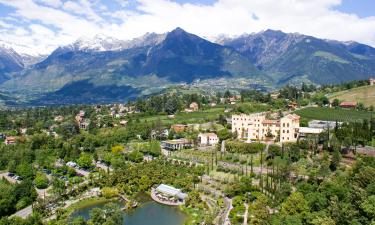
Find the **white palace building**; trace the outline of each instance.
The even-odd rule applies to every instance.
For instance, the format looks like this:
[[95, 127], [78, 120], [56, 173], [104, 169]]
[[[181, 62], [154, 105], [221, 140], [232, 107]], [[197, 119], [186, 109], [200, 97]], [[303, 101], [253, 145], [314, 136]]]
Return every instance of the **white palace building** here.
[[297, 141], [299, 129], [300, 116], [293, 114], [289, 114], [277, 120], [272, 120], [266, 119], [266, 113], [255, 113], [251, 114], [246, 114], [232, 115], [232, 132], [237, 132], [238, 138], [245, 139], [249, 142], [252, 140], [274, 140], [279, 138], [279, 142], [293, 142]]

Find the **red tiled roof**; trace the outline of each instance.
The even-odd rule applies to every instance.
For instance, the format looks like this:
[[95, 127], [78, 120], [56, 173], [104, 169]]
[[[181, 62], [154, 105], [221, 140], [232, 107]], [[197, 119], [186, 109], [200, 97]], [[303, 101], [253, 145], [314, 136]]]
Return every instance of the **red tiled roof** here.
[[18, 138], [13, 136], [9, 136], [5, 138], [7, 139], [5, 140], [10, 141], [14, 141]]
[[357, 106], [357, 102], [343, 102], [339, 105], [341, 106], [345, 106], [343, 107], [347, 106], [356, 107]]

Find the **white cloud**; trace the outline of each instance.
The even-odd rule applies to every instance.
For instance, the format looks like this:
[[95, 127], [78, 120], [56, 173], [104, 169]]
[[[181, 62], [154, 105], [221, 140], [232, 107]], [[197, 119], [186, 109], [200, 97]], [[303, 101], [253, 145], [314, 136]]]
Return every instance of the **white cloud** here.
[[[63, 4], [58, 0], [37, 0], [44, 2], [45, 6], [36, 3], [36, 0], [0, 0], [0, 3], [16, 8], [16, 12], [10, 16], [30, 22], [31, 34], [16, 34], [14, 29], [0, 31], [1, 37], [11, 40], [32, 40], [32, 42], [44, 47], [45, 51], [50, 51], [60, 45], [67, 44], [82, 36], [93, 36], [100, 33], [112, 36], [121, 39], [130, 39], [148, 32], [156, 32], [160, 33], [172, 30], [178, 26], [190, 32], [203, 36], [214, 36], [220, 34], [238, 35], [244, 33], [258, 32], [267, 29], [279, 29], [286, 32], [297, 32], [322, 38], [346, 41], [353, 40], [375, 46], [375, 16], [365, 18], [361, 18], [354, 14], [348, 14], [333, 10], [334, 6], [341, 4], [341, 0], [219, 0], [214, 5], [190, 4], [192, 3], [181, 4], [168, 0], [137, 0], [138, 4], [134, 1], [122, 0], [116, 0], [121, 6], [115, 11], [108, 11], [108, 7], [103, 7], [104, 2], [84, 0], [67, 1]], [[126, 8], [130, 3], [138, 8], [135, 12]], [[109, 17], [116, 19], [116, 23], [103, 19]], [[43, 27], [34, 26], [36, 21]], [[46, 7], [47, 4], [56, 8]], [[51, 27], [56, 28], [52, 32]]]
[[57, 8], [58, 7], [62, 5], [62, 2], [59, 0], [38, 0], [38, 2], [40, 2], [46, 5]]
[[125, 7], [129, 6], [131, 2], [129, 1], [131, 0], [115, 0], [121, 7]]
[[64, 3], [63, 8], [68, 11], [72, 12], [76, 14], [85, 16], [88, 18], [97, 22], [102, 20], [101, 17], [96, 14], [92, 8], [91, 3], [87, 0], [82, 0], [78, 1], [68, 1]]

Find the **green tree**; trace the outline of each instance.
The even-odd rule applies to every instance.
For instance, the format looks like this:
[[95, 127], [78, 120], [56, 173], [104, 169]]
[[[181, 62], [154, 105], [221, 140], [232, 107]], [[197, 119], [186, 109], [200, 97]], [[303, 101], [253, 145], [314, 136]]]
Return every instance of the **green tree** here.
[[360, 206], [364, 211], [366, 214], [367, 212], [368, 217], [373, 219], [374, 221], [375, 219], [375, 195], [372, 195], [368, 197]]
[[44, 189], [48, 187], [48, 186], [49, 181], [46, 175], [42, 173], [37, 173], [35, 178], [34, 181], [35, 186], [39, 189]]
[[305, 199], [302, 193], [298, 192], [293, 192], [282, 204], [280, 213], [283, 215], [298, 216], [302, 218], [304, 218], [309, 212], [309, 208], [308, 203]]
[[83, 168], [90, 168], [92, 165], [92, 159], [91, 155], [90, 155], [86, 153], [81, 153], [81, 155], [79, 159], [77, 161], [78, 165]]
[[63, 193], [64, 195], [66, 190], [65, 183], [64, 181], [57, 178], [54, 178], [52, 181], [52, 192], [53, 192], [55, 196], [59, 197], [63, 195]]
[[74, 218], [74, 219], [71, 223], [71, 225], [87, 225], [87, 223], [82, 216], [81, 216]]
[[122, 213], [120, 208], [117, 204], [113, 203], [108, 203], [102, 208], [104, 209], [94, 208], [90, 213], [90, 217], [89, 224], [96, 225], [118, 225], [123, 224], [123, 218]]
[[270, 217], [270, 215], [267, 207], [268, 201], [267, 197], [262, 194], [263, 195], [259, 195], [250, 208], [252, 217], [250, 217], [250, 224], [257, 225], [264, 225], [268, 224], [268, 221]]

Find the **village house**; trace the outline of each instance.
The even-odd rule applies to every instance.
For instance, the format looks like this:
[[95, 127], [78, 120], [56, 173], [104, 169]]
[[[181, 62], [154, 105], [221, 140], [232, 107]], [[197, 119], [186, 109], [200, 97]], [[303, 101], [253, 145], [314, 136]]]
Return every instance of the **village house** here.
[[25, 135], [27, 132], [27, 128], [20, 128], [20, 134]]
[[167, 129], [163, 129], [165, 130], [151, 130], [151, 135], [150, 133], [151, 139], [166, 139], [169, 135], [169, 130]]
[[188, 125], [178, 124], [174, 124], [172, 125], [171, 126], [171, 130], [172, 130], [177, 133], [182, 132], [184, 132], [186, 130], [187, 126]]
[[341, 103], [340, 102], [340, 107], [343, 108], [350, 108], [355, 109], [357, 106], [357, 102], [351, 102], [345, 101]]
[[189, 106], [189, 108], [187, 108], [186, 107], [185, 112], [194, 112], [199, 110], [199, 106], [198, 103], [194, 102], [192, 102]]
[[198, 141], [201, 146], [214, 146], [219, 142], [219, 138], [218, 138], [217, 134], [213, 133], [200, 133], [198, 136]]
[[17, 137], [13, 136], [8, 136], [5, 138], [5, 142], [4, 140], [5, 145], [9, 145], [14, 144], [16, 143]]
[[295, 110], [298, 106], [299, 105], [295, 102], [290, 102], [288, 105], [288, 109], [291, 110]]
[[369, 78], [369, 85], [371, 86], [375, 84], [375, 79], [373, 78]]
[[271, 93], [270, 96], [271, 98], [275, 100], [276, 99], [278, 99], [279, 95], [279, 93], [277, 92], [273, 92], [275, 93]]
[[194, 111], [198, 111], [199, 110], [199, 106], [198, 103], [194, 102], [192, 102], [189, 107], [191, 109]]
[[192, 144], [190, 140], [183, 138], [182, 139], [170, 140], [162, 141], [161, 144], [162, 148], [168, 150], [174, 151], [176, 150], [180, 150], [185, 148], [189, 148], [192, 147]]
[[79, 128], [84, 130], [88, 129], [88, 128], [90, 124], [89, 120], [84, 120], [78, 123], [79, 127]]
[[63, 116], [56, 116], [54, 119], [55, 122], [62, 122], [64, 118]]
[[126, 127], [126, 126], [128, 122], [129, 121], [123, 120], [122, 119], [119, 123], [122, 127]]
[[238, 136], [237, 137], [241, 139], [245, 139], [249, 142], [252, 140], [275, 140], [279, 139], [280, 142], [295, 142], [298, 137], [298, 133], [299, 123], [300, 117], [295, 114], [290, 114], [283, 117], [277, 120], [272, 120], [266, 119], [266, 113], [255, 113], [253, 114], [248, 114], [232, 115], [232, 133], [236, 132]]
[[76, 116], [75, 119], [80, 129], [84, 129], [84, 130], [88, 129], [90, 122], [89, 120], [84, 118], [85, 116], [85, 111], [81, 110], [80, 111]]

